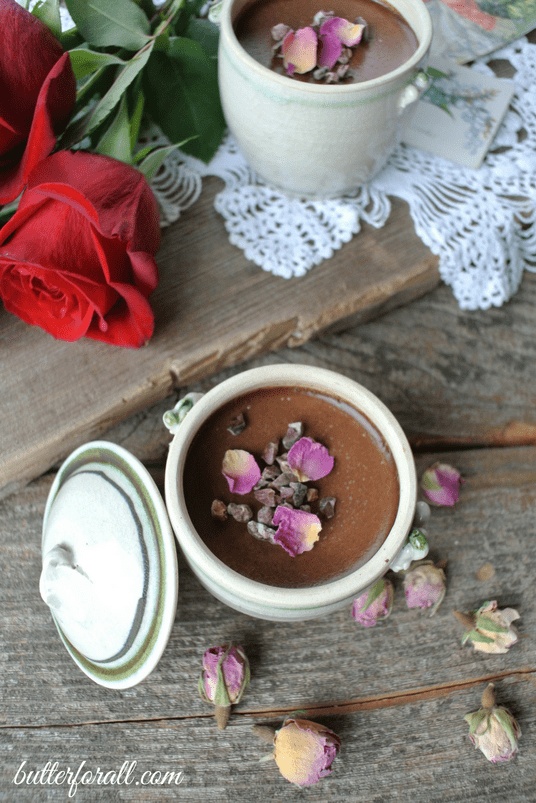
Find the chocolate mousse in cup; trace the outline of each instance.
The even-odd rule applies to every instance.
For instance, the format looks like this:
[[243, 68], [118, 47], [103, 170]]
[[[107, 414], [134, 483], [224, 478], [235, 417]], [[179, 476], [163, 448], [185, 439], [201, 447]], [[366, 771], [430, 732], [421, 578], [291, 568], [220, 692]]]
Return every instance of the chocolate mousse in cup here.
[[[267, 183], [289, 195], [307, 198], [326, 198], [340, 196], [371, 180], [384, 165], [401, 138], [417, 100], [428, 85], [424, 70], [432, 36], [431, 19], [423, 0], [392, 0], [385, 2], [370, 0], [336, 0], [325, 10], [314, 0], [223, 0], [221, 5], [218, 67], [221, 99], [228, 126], [247, 162]], [[309, 63], [295, 64], [300, 58], [288, 48], [289, 57], [281, 57], [287, 46], [275, 40], [271, 30], [280, 26], [278, 36], [288, 28], [293, 36], [306, 29], [313, 30], [317, 43], [316, 65], [322, 61], [323, 23], [312, 25], [327, 10], [334, 18], [352, 23], [339, 60], [328, 70], [308, 69]], [[355, 34], [357, 20], [364, 25], [362, 33]]]
[[165, 492], [168, 514], [178, 542], [193, 573], [215, 597], [236, 610], [258, 618], [277, 621], [296, 621], [320, 617], [347, 605], [385, 573], [405, 546], [415, 516], [417, 487], [413, 457], [405, 435], [394, 416], [377, 397], [361, 385], [337, 373], [304, 365], [270, 365], [236, 374], [200, 397], [186, 414], [166, 413], [164, 419], [174, 434], [166, 466]]

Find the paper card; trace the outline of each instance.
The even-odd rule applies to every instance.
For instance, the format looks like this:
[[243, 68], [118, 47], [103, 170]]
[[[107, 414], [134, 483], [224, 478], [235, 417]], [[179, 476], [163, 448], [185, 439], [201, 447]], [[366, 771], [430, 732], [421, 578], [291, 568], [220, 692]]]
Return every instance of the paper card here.
[[436, 60], [427, 70], [433, 82], [418, 102], [403, 139], [406, 143], [470, 168], [479, 168], [506, 111], [515, 88], [511, 81], [482, 74], [451, 61]]

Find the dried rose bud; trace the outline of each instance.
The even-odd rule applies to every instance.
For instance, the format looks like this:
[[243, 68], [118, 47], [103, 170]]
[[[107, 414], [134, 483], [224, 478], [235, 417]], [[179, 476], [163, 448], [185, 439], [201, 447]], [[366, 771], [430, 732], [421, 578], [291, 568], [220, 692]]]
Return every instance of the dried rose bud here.
[[231, 420], [227, 428], [230, 433], [235, 436], [241, 434], [246, 427], [246, 422], [244, 414], [241, 411], [238, 415]]
[[518, 741], [521, 735], [520, 729], [515, 719], [508, 709], [495, 705], [494, 684], [490, 683], [482, 695], [482, 707], [479, 711], [468, 714], [464, 718], [469, 725], [469, 737], [476, 748], [481, 750], [487, 760], [493, 763], [510, 761], [518, 749]]
[[334, 517], [335, 513], [336, 497], [323, 497], [319, 502], [319, 509], [322, 514], [326, 519], [330, 519]]
[[284, 448], [288, 451], [294, 444], [297, 441], [302, 437], [303, 433], [303, 422], [294, 422], [289, 424], [288, 423], [287, 433], [282, 439], [282, 444]]
[[445, 573], [442, 567], [438, 565], [434, 565], [432, 561], [422, 561], [411, 566], [404, 576], [404, 589], [408, 608], [431, 608], [430, 617], [434, 614], [444, 598], [446, 590], [446, 580]]
[[211, 513], [212, 517], [218, 520], [223, 521], [227, 520], [228, 516], [227, 508], [226, 504], [222, 500], [214, 499], [211, 505]]
[[340, 738], [332, 731], [326, 727], [314, 722], [302, 719], [287, 718], [280, 730], [275, 733], [273, 757], [283, 777], [292, 783], [301, 786], [310, 786], [331, 773], [331, 766], [341, 746]]
[[521, 617], [516, 610], [510, 608], [498, 609], [496, 601], [487, 601], [479, 608], [470, 614], [466, 614], [454, 611], [455, 616], [467, 629], [462, 639], [462, 645], [468, 641], [472, 642], [475, 650], [487, 653], [500, 654], [507, 653], [510, 647], [518, 642], [518, 633], [511, 623]]
[[275, 441], [267, 444], [263, 452], [262, 457], [265, 463], [271, 466], [273, 465], [279, 449], [279, 441]]
[[450, 465], [437, 462], [428, 468], [423, 474], [421, 481], [421, 486], [427, 498], [431, 504], [438, 506], [454, 506], [459, 497], [459, 487], [462, 482], [460, 473]]
[[366, 627], [370, 627], [374, 626], [381, 620], [388, 618], [392, 611], [394, 596], [394, 585], [382, 576], [371, 588], [353, 601], [352, 610], [352, 616], [359, 623]]
[[250, 506], [245, 504], [238, 504], [231, 502], [227, 505], [227, 511], [230, 516], [238, 522], [242, 523], [246, 523], [250, 521], [253, 517], [253, 512]]
[[199, 679], [198, 686], [201, 697], [216, 706], [216, 720], [220, 729], [224, 729], [228, 721], [231, 705], [239, 702], [250, 680], [249, 662], [242, 648], [238, 646], [228, 645], [209, 648], [203, 655], [203, 670]]
[[253, 456], [246, 451], [238, 449], [239, 450], [226, 450], [222, 464], [222, 472], [226, 478], [229, 486], [230, 491], [242, 495], [250, 492], [261, 477], [261, 472]]

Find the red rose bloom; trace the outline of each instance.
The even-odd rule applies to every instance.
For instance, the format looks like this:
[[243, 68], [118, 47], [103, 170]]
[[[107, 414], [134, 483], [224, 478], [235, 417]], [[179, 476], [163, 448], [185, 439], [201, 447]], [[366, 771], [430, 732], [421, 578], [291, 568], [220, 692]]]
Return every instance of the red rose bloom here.
[[6, 308], [30, 324], [38, 325], [58, 339], [73, 341], [85, 336], [119, 345], [138, 347], [151, 337], [155, 320], [148, 299], [158, 282], [157, 269], [154, 257], [160, 243], [159, 213], [155, 198], [144, 176], [131, 166], [111, 158], [81, 151], [77, 152], [60, 151], [43, 160], [29, 176], [28, 185], [14, 215], [0, 231], [0, 295]]
[[76, 84], [69, 56], [45, 24], [24, 9], [14, 0], [0, 0], [0, 205], [13, 200], [21, 193], [34, 166], [54, 149], [57, 134], [65, 128], [74, 105], [76, 93]]

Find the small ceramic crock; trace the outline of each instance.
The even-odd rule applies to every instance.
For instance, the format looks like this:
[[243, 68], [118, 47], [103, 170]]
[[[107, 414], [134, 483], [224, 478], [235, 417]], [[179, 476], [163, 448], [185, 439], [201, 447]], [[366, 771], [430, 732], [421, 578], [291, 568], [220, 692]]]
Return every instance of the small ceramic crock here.
[[315, 198], [337, 197], [370, 180], [385, 164], [396, 145], [400, 142], [410, 109], [428, 84], [423, 69], [432, 38], [432, 19], [422, 0], [390, 0], [390, 5], [403, 16], [418, 37], [418, 48], [408, 61], [392, 72], [362, 83], [327, 84], [299, 82], [266, 68], [250, 56], [239, 43], [232, 25], [249, 0], [223, 0], [220, 18], [220, 38], [218, 62], [220, 94], [228, 126], [250, 166], [269, 184], [292, 196]]
[[[166, 464], [165, 493], [168, 514], [177, 539], [188, 563], [199, 580], [214, 596], [234, 609], [258, 618], [279, 621], [297, 621], [323, 616], [348, 604], [385, 573], [404, 547], [415, 515], [417, 491], [415, 467], [410, 447], [400, 426], [392, 414], [380, 400], [359, 384], [337, 373], [304, 365], [271, 365], [246, 371], [222, 382], [199, 399], [176, 428]], [[261, 388], [280, 386], [306, 387], [345, 401], [364, 414], [382, 435], [393, 456], [398, 473], [400, 491], [398, 508], [394, 524], [385, 541], [369, 561], [355, 571], [341, 578], [308, 588], [280, 588], [253, 581], [231, 569], [216, 557], [204, 543], [193, 526], [186, 507], [182, 482], [185, 460], [191, 443], [198, 430], [211, 414], [228, 401], [245, 393]]]

